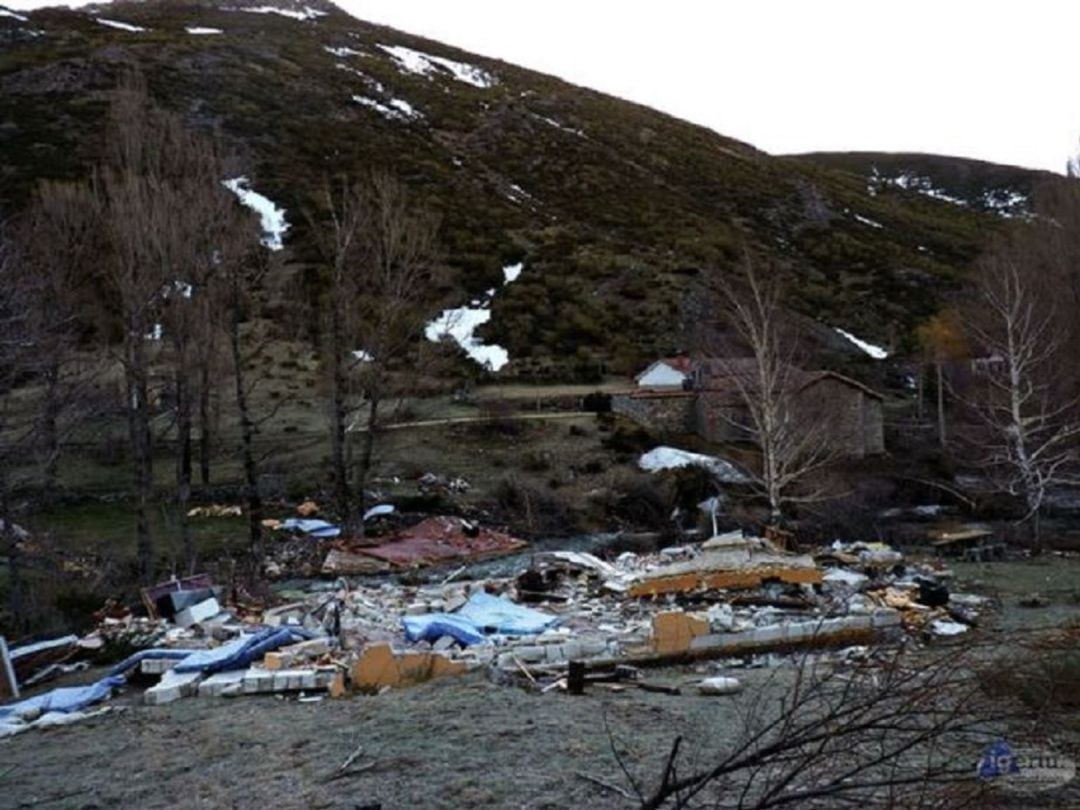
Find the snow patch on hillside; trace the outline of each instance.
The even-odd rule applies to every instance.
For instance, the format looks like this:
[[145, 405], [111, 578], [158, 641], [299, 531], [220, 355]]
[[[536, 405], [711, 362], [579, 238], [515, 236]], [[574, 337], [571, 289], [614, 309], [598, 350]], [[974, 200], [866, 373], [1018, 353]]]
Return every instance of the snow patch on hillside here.
[[883, 348], [860, 339], [856, 337], [852, 334], [838, 327], [834, 327], [834, 331], [838, 333], [874, 359], [884, 359], [889, 356], [889, 352]]
[[265, 14], [276, 14], [298, 20], [311, 20], [323, 16], [327, 16], [328, 12], [321, 11], [305, 6], [301, 12], [293, 9], [287, 9], [271, 6], [261, 6], [259, 7], [241, 7], [223, 8], [223, 10]]
[[324, 46], [324, 51], [339, 58], [342, 58], [350, 56], [366, 56], [363, 52], [347, 47], [336, 47]]
[[147, 29], [143, 27], [122, 22], [103, 18], [95, 18], [95, 22], [101, 25], [123, 31], [137, 33], [146, 31]]
[[475, 66], [432, 55], [401, 46], [391, 46], [380, 44], [377, 47], [389, 54], [403, 72], [426, 76], [448, 73], [456, 80], [483, 89], [492, 87], [496, 82], [496, 78], [490, 73]]
[[262, 244], [272, 251], [277, 251], [283, 249], [283, 238], [285, 233], [290, 227], [285, 218], [285, 209], [278, 208], [271, 200], [249, 188], [249, 180], [245, 175], [235, 178], [222, 181], [223, 185], [231, 191], [236, 194], [242, 204], [259, 214], [263, 235]]
[[194, 35], [219, 35], [224, 33], [223, 29], [193, 26], [184, 28], [187, 34]]
[[422, 119], [423, 115], [405, 100], [395, 98], [390, 100], [385, 104], [369, 97], [358, 95], [353, 95], [352, 100], [361, 105], [374, 110], [389, 120], [406, 121], [414, 121]]
[[584, 138], [585, 136], [583, 131], [569, 127], [552, 118], [542, 115], [534, 114], [534, 117], [546, 124], [566, 133], [575, 135], [575, 136]]
[[881, 223], [869, 218], [857, 214], [853, 214], [854, 219], [860, 223], [876, 229], [881, 229], [885, 227]]
[[29, 21], [29, 18], [8, 9], [0, 7], [0, 17], [9, 17], [21, 22], [25, 22]]
[[524, 266], [522, 262], [511, 265], [503, 266], [504, 282], [504, 286], [516, 281], [522, 271]]
[[[496, 344], [488, 345], [474, 335], [477, 328], [491, 320], [490, 306], [497, 289], [487, 289], [485, 298], [472, 300], [469, 306], [445, 310], [425, 326], [425, 338], [435, 343], [450, 338], [474, 361], [493, 372], [497, 372], [510, 361], [507, 349]], [[503, 266], [504, 286], [517, 279], [523, 268], [523, 263]]]

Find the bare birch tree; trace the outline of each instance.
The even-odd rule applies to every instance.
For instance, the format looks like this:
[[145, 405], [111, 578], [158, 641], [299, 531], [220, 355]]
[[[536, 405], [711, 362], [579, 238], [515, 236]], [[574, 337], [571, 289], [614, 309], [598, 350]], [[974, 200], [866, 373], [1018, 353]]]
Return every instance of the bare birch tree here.
[[78, 423], [85, 400], [80, 394], [91, 381], [96, 370], [84, 366], [79, 357], [79, 332], [87, 326], [83, 303], [87, 300], [88, 259], [100, 245], [97, 235], [98, 213], [93, 194], [87, 185], [44, 181], [35, 190], [29, 210], [23, 218], [19, 230], [20, 253], [19, 263], [30, 289], [29, 304], [35, 324], [35, 341], [33, 349], [33, 369], [41, 390], [37, 430], [45, 490], [48, 494], [55, 489], [64, 434]]
[[829, 428], [833, 415], [825, 408], [813, 408], [810, 400], [800, 397], [803, 374], [795, 364], [798, 358], [798, 338], [790, 327], [782, 302], [782, 287], [776, 275], [764, 279], [748, 255], [743, 262], [743, 276], [738, 285], [722, 280], [717, 285], [719, 312], [749, 352], [749, 358], [732, 358], [724, 349], [717, 363], [735, 389], [742, 406], [738, 415], [726, 416], [741, 433], [758, 448], [760, 455], [759, 467], [751, 472], [754, 483], [768, 503], [771, 523], [782, 521], [785, 506], [819, 500], [829, 495], [823, 488], [806, 487], [810, 478], [833, 461], [839, 454], [830, 441]]
[[[331, 439], [336, 498], [340, 517], [347, 531], [363, 534], [362, 516], [377, 437], [387, 403], [402, 393], [393, 369], [396, 364], [416, 372], [424, 344], [419, 338], [425, 321], [422, 305], [437, 274], [436, 218], [413, 206], [402, 183], [387, 174], [376, 173], [363, 183], [344, 181], [334, 190], [327, 184], [322, 204], [330, 225], [322, 229], [321, 247], [329, 272], [328, 330], [324, 353], [331, 381]], [[350, 426], [354, 391], [363, 397], [363, 414], [356, 422], [362, 437], [354, 460]]]
[[1072, 375], [1065, 373], [1070, 359], [1063, 354], [1065, 335], [1059, 327], [1053, 295], [1033, 273], [1021, 250], [1011, 244], [982, 259], [974, 306], [968, 310], [966, 322], [972, 339], [988, 357], [987, 371], [976, 380], [970, 403], [982, 426], [975, 443], [980, 462], [1000, 490], [1022, 499], [1026, 511], [1021, 521], [1033, 520], [1037, 539], [1039, 516], [1052, 487], [1080, 485], [1080, 403], [1071, 387]]

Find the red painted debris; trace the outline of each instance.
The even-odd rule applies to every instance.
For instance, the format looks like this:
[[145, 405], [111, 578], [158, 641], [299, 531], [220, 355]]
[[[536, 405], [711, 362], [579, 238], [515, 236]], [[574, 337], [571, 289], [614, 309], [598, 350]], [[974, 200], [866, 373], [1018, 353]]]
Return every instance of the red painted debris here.
[[474, 525], [455, 517], [440, 516], [425, 520], [415, 526], [397, 533], [390, 540], [375, 547], [355, 549], [356, 553], [382, 560], [399, 567], [408, 567], [477, 559], [510, 553], [524, 547], [526, 543], [507, 534]]

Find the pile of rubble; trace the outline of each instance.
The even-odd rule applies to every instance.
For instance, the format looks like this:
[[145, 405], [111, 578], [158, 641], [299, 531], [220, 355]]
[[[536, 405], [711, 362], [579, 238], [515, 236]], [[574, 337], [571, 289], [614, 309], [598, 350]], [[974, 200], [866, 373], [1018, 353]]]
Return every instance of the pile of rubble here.
[[[238, 605], [223, 609], [223, 593], [204, 577], [168, 582], [143, 591], [144, 616], [106, 609], [94, 633], [53, 645], [49, 665], [78, 660], [82, 654], [122, 643], [136, 650], [93, 685], [49, 693], [0, 709], [0, 736], [22, 730], [52, 713], [75, 713], [142, 678], [160, 679], [143, 693], [145, 702], [157, 705], [191, 695], [231, 696], [288, 692], [305, 701], [380, 691], [485, 667], [497, 680], [521, 682], [535, 688], [579, 690], [588, 678], [631, 678], [644, 667], [710, 658], [734, 662], [764, 653], [866, 645], [907, 632], [925, 638], [960, 635], [976, 624], [985, 599], [948, 592], [949, 571], [933, 563], [912, 563], [886, 545], [837, 543], [812, 555], [792, 553], [770, 540], [733, 533], [647, 555], [625, 552], [608, 561], [576, 550], [528, 554], [514, 576], [469, 580], [467, 566], [427, 585], [406, 585], [384, 578], [337, 579], [286, 603], [261, 609]], [[443, 562], [462, 558], [455, 538], [468, 536], [470, 551], [505, 542], [496, 533], [437, 518], [410, 541], [397, 537], [366, 556], [387, 564], [418, 559]], [[707, 694], [727, 693], [739, 687], [735, 678], [714, 678], [700, 687]], [[8, 669], [28, 655], [17, 647], [2, 656]], [[27, 677], [25, 670], [9, 678], [14, 696]]]

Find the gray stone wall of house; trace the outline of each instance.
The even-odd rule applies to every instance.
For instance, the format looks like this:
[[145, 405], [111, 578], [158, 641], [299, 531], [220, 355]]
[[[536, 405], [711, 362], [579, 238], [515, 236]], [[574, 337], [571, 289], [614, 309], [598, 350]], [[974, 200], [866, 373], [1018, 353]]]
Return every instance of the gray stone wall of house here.
[[694, 409], [694, 432], [707, 441], [718, 443], [730, 443], [747, 440], [749, 435], [746, 430], [740, 429], [739, 425], [747, 423], [746, 408], [733, 405], [727, 401], [731, 398], [726, 395], [712, 395], [708, 393], [702, 393], [696, 397]]
[[617, 395], [612, 397], [612, 412], [629, 418], [649, 429], [663, 433], [682, 433], [694, 431], [694, 396], [680, 393], [676, 395], [666, 396], [637, 397], [630, 395]]
[[881, 454], [885, 452], [883, 403], [879, 399], [864, 395], [863, 424], [865, 454], [870, 455]]

